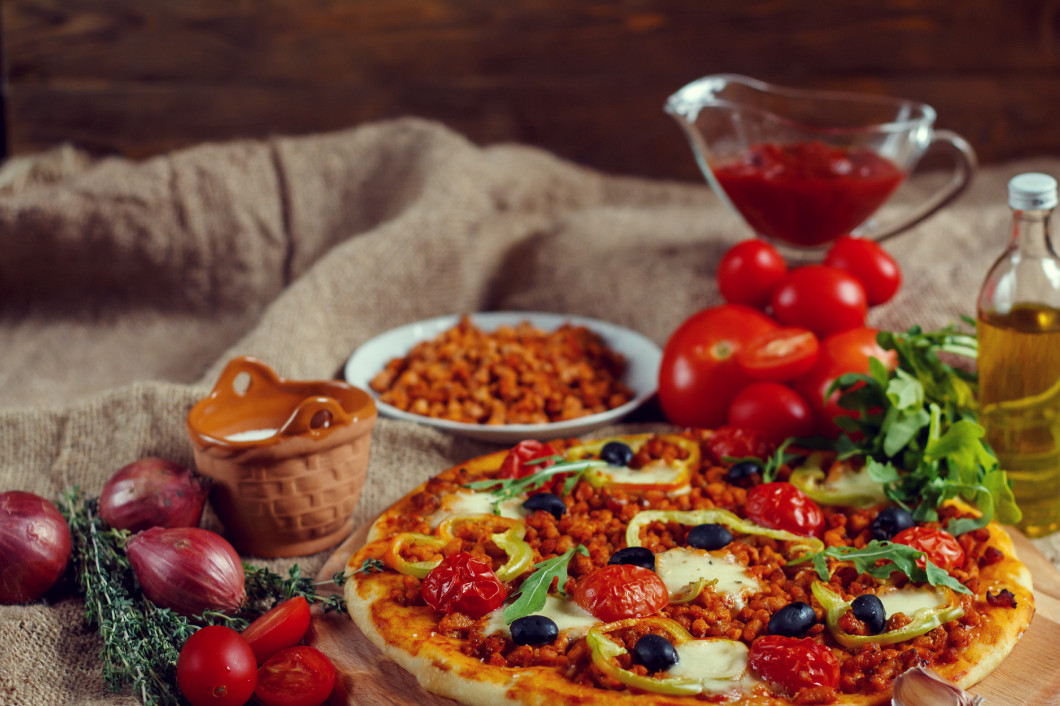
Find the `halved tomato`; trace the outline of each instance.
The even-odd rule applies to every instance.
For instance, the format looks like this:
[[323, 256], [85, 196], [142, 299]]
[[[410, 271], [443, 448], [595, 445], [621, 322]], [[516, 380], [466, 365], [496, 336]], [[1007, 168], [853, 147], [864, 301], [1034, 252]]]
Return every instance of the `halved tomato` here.
[[817, 336], [808, 329], [800, 327], [784, 327], [758, 335], [737, 352], [737, 363], [746, 374], [755, 380], [774, 382], [787, 382], [809, 371], [817, 360], [820, 346]]
[[311, 646], [296, 646], [282, 650], [271, 657], [259, 668], [254, 695], [264, 706], [318, 706], [327, 700], [333, 688], [336, 674], [335, 667], [326, 655]]
[[305, 598], [301, 596], [296, 596], [276, 606], [255, 620], [241, 633], [254, 651], [256, 660], [259, 665], [274, 654], [285, 648], [297, 645], [306, 634], [311, 620], [310, 608]]

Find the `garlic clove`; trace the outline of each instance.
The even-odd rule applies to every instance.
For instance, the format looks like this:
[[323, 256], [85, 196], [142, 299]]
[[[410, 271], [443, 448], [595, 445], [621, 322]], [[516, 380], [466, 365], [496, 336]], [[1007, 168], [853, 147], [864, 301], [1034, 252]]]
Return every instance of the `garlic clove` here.
[[968, 692], [947, 681], [931, 670], [920, 667], [914, 667], [900, 675], [895, 681], [893, 687], [892, 706], [979, 706], [983, 701], [983, 697]]

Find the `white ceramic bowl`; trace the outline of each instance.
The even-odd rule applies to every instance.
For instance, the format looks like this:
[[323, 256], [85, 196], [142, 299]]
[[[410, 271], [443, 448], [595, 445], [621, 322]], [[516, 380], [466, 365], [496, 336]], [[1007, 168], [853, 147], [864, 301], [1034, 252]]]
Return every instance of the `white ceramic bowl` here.
[[653, 395], [656, 389], [662, 352], [658, 346], [640, 333], [604, 321], [578, 316], [533, 312], [484, 312], [470, 315], [471, 321], [483, 331], [492, 331], [503, 325], [514, 326], [524, 321], [541, 330], [553, 331], [565, 323], [588, 328], [599, 335], [607, 346], [626, 358], [627, 368], [621, 380], [633, 391], [633, 399], [620, 407], [604, 412], [566, 421], [544, 424], [483, 425], [457, 422], [408, 413], [379, 400], [379, 394], [370, 389], [369, 382], [391, 359], [403, 357], [418, 343], [432, 339], [459, 322], [460, 315], [448, 315], [401, 326], [374, 337], [356, 349], [345, 365], [344, 376], [348, 382], [374, 395], [379, 413], [384, 416], [416, 422], [474, 439], [502, 444], [513, 444], [524, 439], [542, 440], [577, 436], [596, 428], [617, 422], [633, 411]]

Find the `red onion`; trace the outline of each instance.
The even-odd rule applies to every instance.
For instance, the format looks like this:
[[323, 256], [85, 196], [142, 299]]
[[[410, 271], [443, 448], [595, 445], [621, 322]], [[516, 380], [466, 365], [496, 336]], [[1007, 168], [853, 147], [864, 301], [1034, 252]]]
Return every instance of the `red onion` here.
[[99, 504], [100, 516], [110, 527], [138, 532], [153, 527], [193, 527], [199, 524], [206, 499], [206, 492], [193, 472], [176, 463], [157, 458], [144, 458], [124, 466], [108, 480], [101, 493]]
[[0, 494], [0, 604], [21, 603], [36, 600], [55, 584], [63, 574], [71, 553], [71, 535], [68, 525], [56, 506], [48, 500], [29, 492], [11, 491]]
[[235, 612], [245, 599], [244, 572], [240, 558], [232, 545], [216, 533], [201, 528], [151, 528], [131, 537], [126, 544], [126, 552], [133, 570], [146, 596], [157, 605], [187, 616], [197, 615], [207, 610]]

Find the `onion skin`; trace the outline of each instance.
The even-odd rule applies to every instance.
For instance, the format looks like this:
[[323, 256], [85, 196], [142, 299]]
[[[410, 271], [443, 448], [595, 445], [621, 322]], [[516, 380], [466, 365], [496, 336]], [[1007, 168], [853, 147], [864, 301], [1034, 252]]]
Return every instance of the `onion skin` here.
[[37, 600], [62, 577], [70, 557], [72, 544], [69, 527], [57, 507], [49, 501], [35, 494], [21, 491], [0, 492], [0, 604], [24, 603]]
[[154, 527], [195, 527], [199, 524], [208, 494], [194, 473], [179, 464], [159, 458], [144, 458], [124, 466], [107, 481], [100, 495], [99, 508], [100, 517], [112, 528], [129, 530], [134, 533]]
[[151, 528], [131, 537], [126, 543], [126, 554], [145, 595], [158, 606], [171, 609], [182, 615], [193, 616], [211, 610], [231, 613], [237, 610], [246, 597], [242, 562], [233, 546], [216, 533], [201, 528]]

